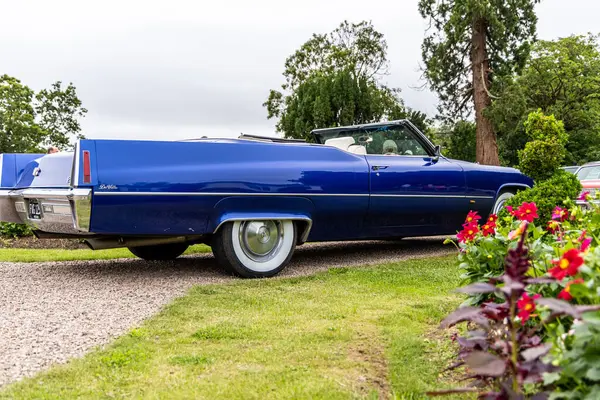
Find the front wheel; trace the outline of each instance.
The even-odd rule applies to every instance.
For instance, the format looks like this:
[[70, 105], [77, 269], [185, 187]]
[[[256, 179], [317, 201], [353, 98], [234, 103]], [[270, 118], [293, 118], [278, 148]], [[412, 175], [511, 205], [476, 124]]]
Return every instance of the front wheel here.
[[496, 214], [496, 215], [501, 211], [505, 204], [507, 200], [514, 196], [514, 193], [510, 192], [504, 192], [499, 195], [496, 201], [492, 210], [492, 214]]
[[219, 263], [241, 277], [248, 278], [257, 278], [274, 276], [280, 272], [290, 260], [295, 249], [297, 232], [294, 222], [289, 220], [248, 220], [225, 223], [219, 230], [213, 239], [212, 247], [215, 257]]
[[186, 243], [172, 243], [166, 244], [149, 246], [129, 247], [129, 251], [139, 258], [146, 260], [171, 260], [175, 259], [185, 252], [189, 245]]

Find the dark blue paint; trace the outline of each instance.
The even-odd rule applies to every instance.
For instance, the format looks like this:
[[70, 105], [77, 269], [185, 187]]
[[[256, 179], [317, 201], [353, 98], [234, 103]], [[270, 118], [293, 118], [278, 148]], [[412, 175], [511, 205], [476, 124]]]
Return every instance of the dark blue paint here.
[[[502, 185], [532, 185], [531, 179], [510, 168], [491, 167], [441, 158], [435, 162], [432, 157], [355, 155], [324, 145], [301, 143], [271, 143], [232, 139], [215, 139], [192, 142], [131, 141], [111, 140], [81, 140], [76, 150], [80, 160], [83, 150], [90, 151], [92, 184], [83, 185], [83, 167], [80, 161], [73, 185], [93, 188], [91, 231], [103, 235], [194, 235], [212, 233], [224, 219], [237, 217], [308, 217], [314, 222], [308, 241], [344, 240], [455, 233], [469, 209], [475, 209], [485, 216], [489, 212]], [[16, 187], [67, 187], [73, 164], [73, 152], [33, 159], [25, 168]], [[42, 167], [42, 174], [35, 179], [31, 173], [36, 166]], [[386, 165], [386, 169], [373, 171], [373, 165]], [[422, 197], [391, 197], [408, 195]]]
[[4, 154], [0, 154], [0, 188], [14, 188], [19, 178], [23, 173], [26, 168], [32, 170], [38, 164], [33, 161], [43, 156], [43, 154], [18, 154], [6, 153]]

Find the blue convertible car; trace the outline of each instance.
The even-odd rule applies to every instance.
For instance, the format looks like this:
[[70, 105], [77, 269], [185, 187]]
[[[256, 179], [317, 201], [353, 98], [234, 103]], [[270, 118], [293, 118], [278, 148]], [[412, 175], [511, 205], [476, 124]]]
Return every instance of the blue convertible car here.
[[39, 238], [83, 238], [92, 249], [127, 247], [137, 256], [149, 260], [177, 258], [192, 243], [208, 243], [220, 263], [242, 277], [266, 277], [279, 273], [291, 258], [296, 246], [305, 242], [399, 238], [411, 236], [456, 234], [469, 210], [477, 210], [482, 216], [497, 211], [507, 199], [520, 189], [532, 186], [532, 180], [515, 169], [481, 165], [448, 159], [408, 120], [316, 130], [312, 132], [316, 143], [243, 135], [236, 139], [213, 138], [173, 141], [79, 140], [74, 151], [51, 154], [0, 154], [0, 220], [31, 225]]

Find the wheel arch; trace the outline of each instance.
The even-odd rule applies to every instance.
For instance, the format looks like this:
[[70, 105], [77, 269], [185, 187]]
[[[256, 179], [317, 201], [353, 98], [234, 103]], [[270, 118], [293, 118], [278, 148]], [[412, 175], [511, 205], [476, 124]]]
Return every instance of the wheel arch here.
[[212, 234], [216, 234], [225, 223], [238, 221], [257, 220], [265, 219], [268, 220], [290, 220], [297, 224], [298, 234], [297, 243], [305, 243], [312, 228], [312, 219], [309, 215], [301, 213], [266, 212], [229, 212], [220, 215], [212, 224]]
[[516, 194], [519, 190], [524, 190], [532, 187], [528, 185], [521, 183], [507, 183], [502, 185], [501, 185], [496, 192], [495, 198], [494, 201], [496, 201], [500, 195], [506, 192], [512, 192]]
[[231, 196], [220, 200], [214, 207], [213, 212], [209, 219], [208, 231], [214, 235], [227, 222], [261, 219], [278, 220], [290, 220], [294, 221], [297, 227], [298, 231], [297, 243], [300, 244], [306, 241], [310, 233], [313, 223], [312, 214], [315, 208], [314, 203], [306, 197], [286, 196]]

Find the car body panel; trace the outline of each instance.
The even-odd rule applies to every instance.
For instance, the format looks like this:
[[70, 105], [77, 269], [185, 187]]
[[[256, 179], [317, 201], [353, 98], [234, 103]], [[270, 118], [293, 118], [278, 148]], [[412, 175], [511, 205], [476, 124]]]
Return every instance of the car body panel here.
[[[487, 166], [449, 159], [434, 154], [434, 146], [423, 136], [419, 136], [430, 154], [426, 156], [389, 156], [355, 154], [329, 145], [279, 141], [273, 142], [248, 139], [213, 139], [185, 141], [99, 140], [79, 140], [73, 152], [33, 156], [21, 170], [6, 190], [0, 192], [0, 207], [16, 207], [10, 196], [19, 196], [19, 206], [25, 213], [24, 222], [29, 223], [26, 212], [29, 201], [37, 201], [31, 191], [37, 188], [56, 189], [60, 194], [56, 209], [69, 205], [73, 208], [73, 221], [68, 234], [147, 237], [212, 235], [225, 221], [258, 218], [296, 219], [309, 226], [304, 241], [348, 240], [445, 234], [451, 234], [458, 230], [467, 211], [475, 209], [485, 216], [491, 211], [495, 200], [503, 189], [530, 187], [534, 182], [515, 169]], [[17, 174], [14, 164], [12, 170], [1, 174]], [[84, 170], [88, 170], [89, 180], [85, 181]], [[374, 165], [388, 168], [375, 170]], [[54, 230], [38, 223], [50, 232]]]

